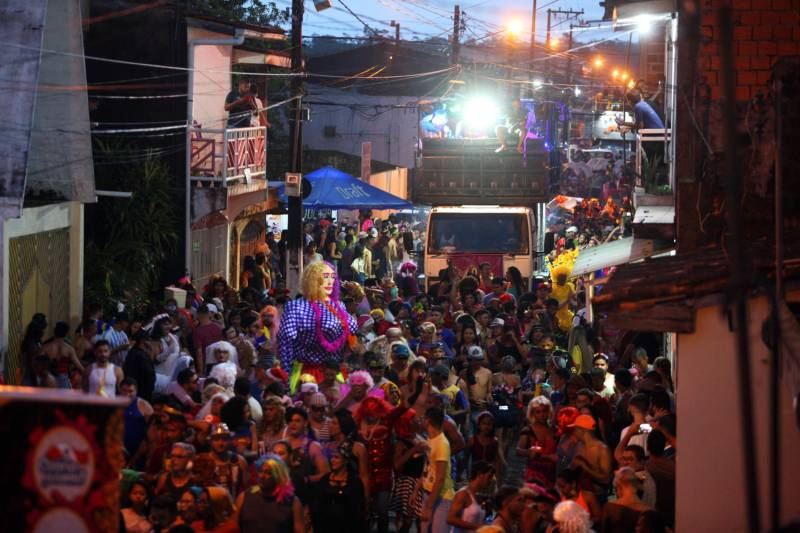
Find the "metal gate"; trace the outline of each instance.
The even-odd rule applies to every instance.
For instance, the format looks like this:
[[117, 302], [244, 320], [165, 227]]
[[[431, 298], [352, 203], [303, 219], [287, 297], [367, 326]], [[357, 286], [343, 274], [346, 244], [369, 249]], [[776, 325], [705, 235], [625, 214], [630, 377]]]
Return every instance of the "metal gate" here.
[[69, 230], [66, 228], [9, 239], [9, 291], [8, 356], [5, 366], [6, 378], [12, 383], [17, 383], [17, 370], [22, 368], [21, 353], [21, 344], [26, 327], [34, 314], [40, 312], [46, 314], [49, 330], [58, 321], [69, 322], [69, 266], [70, 262], [69, 245]]

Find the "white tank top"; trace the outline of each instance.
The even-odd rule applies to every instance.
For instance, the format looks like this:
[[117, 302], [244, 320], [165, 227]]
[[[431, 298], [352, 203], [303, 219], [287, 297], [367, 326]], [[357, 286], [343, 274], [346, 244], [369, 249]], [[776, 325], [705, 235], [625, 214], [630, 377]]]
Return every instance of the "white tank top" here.
[[[485, 518], [485, 511], [478, 502], [474, 494], [470, 491], [468, 487], [463, 487], [459, 492], [465, 491], [471, 497], [471, 503], [461, 511], [461, 518], [466, 521], [473, 523], [482, 524]], [[466, 533], [468, 531], [454, 526], [451, 530], [452, 533]]]
[[116, 382], [115, 365], [109, 362], [105, 368], [99, 367], [94, 363], [90, 366], [89, 383], [89, 394], [98, 395], [106, 397], [116, 397]]

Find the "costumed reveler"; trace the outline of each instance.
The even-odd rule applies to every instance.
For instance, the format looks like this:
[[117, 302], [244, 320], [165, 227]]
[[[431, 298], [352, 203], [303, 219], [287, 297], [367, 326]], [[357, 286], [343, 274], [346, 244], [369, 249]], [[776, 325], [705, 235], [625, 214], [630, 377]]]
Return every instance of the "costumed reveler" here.
[[558, 321], [558, 325], [562, 332], [568, 332], [572, 324], [574, 314], [570, 308], [570, 302], [575, 299], [576, 291], [574, 283], [569, 280], [573, 266], [577, 258], [579, 251], [578, 249], [562, 252], [554, 261], [547, 261], [547, 265], [549, 270], [552, 282], [551, 293], [550, 297], [558, 301], [559, 310], [556, 314]]
[[329, 263], [322, 261], [307, 266], [303, 272], [301, 282], [302, 298], [290, 301], [286, 305], [277, 335], [281, 366], [290, 376], [290, 388], [294, 393], [301, 374], [311, 374], [319, 384], [323, 381], [323, 363], [329, 359], [341, 361], [344, 349], [355, 345], [356, 321], [347, 312], [344, 305], [339, 301], [339, 279], [333, 266]]

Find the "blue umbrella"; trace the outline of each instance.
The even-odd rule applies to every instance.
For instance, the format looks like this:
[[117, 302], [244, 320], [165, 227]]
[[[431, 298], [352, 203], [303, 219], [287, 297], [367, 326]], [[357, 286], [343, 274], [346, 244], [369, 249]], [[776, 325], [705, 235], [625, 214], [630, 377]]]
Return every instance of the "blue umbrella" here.
[[[312, 183], [312, 192], [303, 202], [303, 207], [311, 209], [406, 209], [412, 207], [412, 203], [382, 190], [328, 165], [303, 176]], [[279, 199], [285, 203], [287, 199], [284, 192], [284, 186], [279, 186]]]

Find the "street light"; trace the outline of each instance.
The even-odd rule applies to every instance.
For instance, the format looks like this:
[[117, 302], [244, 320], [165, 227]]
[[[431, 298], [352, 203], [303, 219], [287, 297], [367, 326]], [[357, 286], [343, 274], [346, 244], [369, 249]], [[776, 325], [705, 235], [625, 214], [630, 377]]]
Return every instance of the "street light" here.
[[521, 35], [524, 29], [524, 23], [519, 19], [515, 18], [510, 20], [508, 24], [507, 29], [508, 33], [512, 36], [517, 36]]
[[560, 42], [560, 40], [556, 38], [557, 39], [552, 39], [550, 43], [550, 48], [555, 49], [557, 48]]
[[628, 74], [627, 72], [623, 72], [620, 76], [620, 77], [622, 80], [623, 81], [627, 80], [629, 75]]
[[614, 69], [612, 72], [612, 76], [615, 80], [619, 75], [619, 71], [618, 69]]
[[598, 58], [595, 58], [593, 63], [596, 68], [598, 68], [602, 67], [603, 63], [603, 62], [602, 58]]

